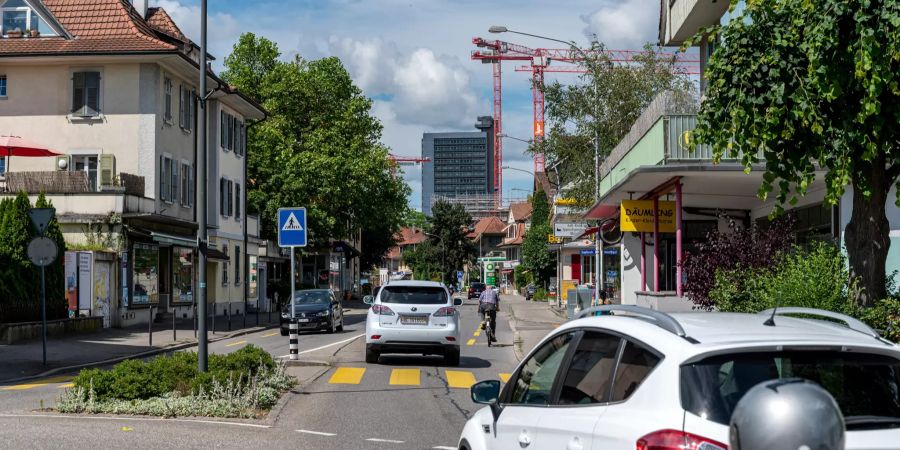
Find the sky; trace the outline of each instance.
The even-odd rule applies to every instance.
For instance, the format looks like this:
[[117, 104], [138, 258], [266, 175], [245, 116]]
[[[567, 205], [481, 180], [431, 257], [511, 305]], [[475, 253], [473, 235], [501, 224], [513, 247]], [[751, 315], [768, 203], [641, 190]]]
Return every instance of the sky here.
[[[470, 59], [473, 37], [498, 39], [531, 47], [557, 48], [563, 45], [515, 34], [488, 34], [488, 27], [499, 24], [515, 30], [589, 45], [589, 36], [595, 35], [611, 49], [640, 49], [644, 43], [657, 41], [660, 0], [495, 0], [490, 2], [470, 0], [209, 0], [209, 45], [217, 71], [242, 32], [253, 32], [277, 43], [284, 58], [318, 59], [329, 56], [339, 57], [365, 95], [374, 100], [373, 113], [384, 124], [383, 141], [395, 155], [420, 155], [422, 132], [473, 131], [477, 115], [492, 115], [491, 66]], [[503, 77], [503, 133], [528, 140], [532, 132], [532, 99], [528, 72], [514, 72], [514, 64], [505, 63]], [[199, 42], [199, 0], [150, 0], [151, 5], [163, 7], [189, 38]], [[503, 198], [523, 198], [532, 187], [531, 174], [513, 170], [503, 171]], [[533, 170], [532, 158], [524, 153], [527, 144], [506, 138], [503, 151], [504, 165], [528, 171]], [[414, 190], [409, 205], [421, 210], [421, 168], [405, 167], [404, 178]], [[560, 75], [562, 83], [578, 83], [577, 75]], [[556, 79], [548, 73], [547, 81]]]

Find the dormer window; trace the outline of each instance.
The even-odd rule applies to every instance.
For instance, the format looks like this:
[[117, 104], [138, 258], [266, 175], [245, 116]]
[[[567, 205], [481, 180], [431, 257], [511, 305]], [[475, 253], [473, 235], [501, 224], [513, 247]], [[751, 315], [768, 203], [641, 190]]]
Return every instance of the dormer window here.
[[24, 34], [26, 30], [32, 30], [36, 31], [41, 35], [57, 35], [54, 31], [40, 15], [23, 0], [0, 0], [0, 34], [7, 37], [10, 31], [18, 31]]

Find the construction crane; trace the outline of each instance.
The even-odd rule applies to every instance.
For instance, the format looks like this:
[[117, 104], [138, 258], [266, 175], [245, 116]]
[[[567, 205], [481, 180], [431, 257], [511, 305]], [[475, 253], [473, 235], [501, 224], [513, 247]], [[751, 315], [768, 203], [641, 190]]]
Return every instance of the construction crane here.
[[431, 162], [431, 159], [426, 157], [408, 156], [400, 156], [389, 154], [388, 157], [392, 162], [399, 166], [406, 166], [419, 165], [419, 164]]
[[[626, 64], [639, 62], [634, 58], [648, 53], [647, 51], [625, 50], [588, 50], [540, 48], [535, 49], [525, 46], [497, 40], [488, 40], [477, 37], [472, 40], [475, 46], [483, 50], [474, 50], [471, 54], [471, 59], [487, 64], [492, 64], [493, 82], [493, 97], [495, 128], [495, 182], [500, 185], [495, 187], [495, 191], [500, 192], [502, 185], [500, 168], [502, 164], [502, 142], [499, 136], [502, 132], [502, 71], [501, 62], [505, 60], [512, 61], [527, 61], [529, 65], [517, 67], [516, 71], [532, 71], [533, 115], [533, 134], [535, 143], [544, 139], [544, 74], [548, 72], [569, 73], [586, 73], [581, 67], [563, 66], [549, 67], [552, 60], [575, 64], [585, 60], [585, 56], [594, 57], [603, 57], [610, 62]], [[699, 74], [699, 60], [691, 59], [682, 53], [658, 52], [656, 54], [671, 56], [676, 70], [682, 73], [691, 74]], [[537, 151], [534, 156], [534, 173], [545, 171], [545, 156]]]

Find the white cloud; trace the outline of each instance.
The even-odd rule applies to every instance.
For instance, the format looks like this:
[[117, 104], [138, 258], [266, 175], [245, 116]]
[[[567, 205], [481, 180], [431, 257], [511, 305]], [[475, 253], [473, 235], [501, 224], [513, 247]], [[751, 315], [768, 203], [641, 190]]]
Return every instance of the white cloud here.
[[656, 42], [658, 34], [659, 12], [659, 2], [652, 0], [624, 0], [620, 1], [611, 1], [591, 14], [581, 16], [586, 25], [584, 32], [589, 38], [595, 35], [610, 49], [639, 49], [647, 42]]

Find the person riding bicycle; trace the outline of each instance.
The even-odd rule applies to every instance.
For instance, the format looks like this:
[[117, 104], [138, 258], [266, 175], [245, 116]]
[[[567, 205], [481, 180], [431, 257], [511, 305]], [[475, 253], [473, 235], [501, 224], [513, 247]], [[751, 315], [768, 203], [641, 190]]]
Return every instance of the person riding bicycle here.
[[493, 288], [488, 287], [480, 294], [479, 301], [479, 313], [481, 313], [483, 321], [489, 320], [490, 326], [493, 331], [494, 336], [490, 336], [492, 341], [496, 342], [496, 314], [499, 309], [500, 298], [497, 290]]

